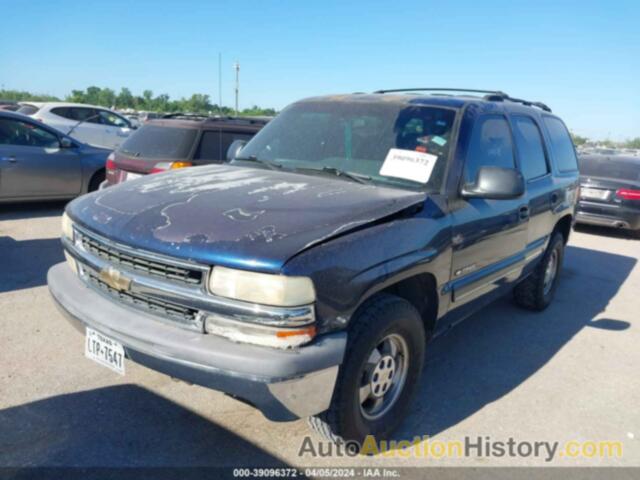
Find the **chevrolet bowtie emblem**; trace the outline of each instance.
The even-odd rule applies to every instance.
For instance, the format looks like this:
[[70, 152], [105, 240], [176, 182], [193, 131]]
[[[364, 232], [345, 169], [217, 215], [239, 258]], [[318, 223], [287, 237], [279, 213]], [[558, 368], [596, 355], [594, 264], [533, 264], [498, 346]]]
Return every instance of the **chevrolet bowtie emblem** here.
[[108, 267], [101, 270], [99, 276], [100, 280], [102, 281], [112, 288], [121, 291], [125, 291], [129, 290], [131, 283], [131, 279], [127, 277], [118, 270], [112, 267]]

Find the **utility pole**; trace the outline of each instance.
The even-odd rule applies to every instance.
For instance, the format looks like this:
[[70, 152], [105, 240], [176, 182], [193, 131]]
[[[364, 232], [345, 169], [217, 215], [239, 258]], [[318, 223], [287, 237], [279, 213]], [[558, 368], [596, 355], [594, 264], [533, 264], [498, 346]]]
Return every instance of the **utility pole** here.
[[236, 62], [233, 66], [235, 70], [236, 74], [235, 83], [235, 115], [238, 116], [238, 109], [239, 87], [239, 76], [240, 66], [238, 62], [236, 60]]
[[218, 57], [218, 98], [219, 96], [218, 103], [218, 113], [221, 117], [222, 115], [222, 59], [221, 52], [219, 52]]

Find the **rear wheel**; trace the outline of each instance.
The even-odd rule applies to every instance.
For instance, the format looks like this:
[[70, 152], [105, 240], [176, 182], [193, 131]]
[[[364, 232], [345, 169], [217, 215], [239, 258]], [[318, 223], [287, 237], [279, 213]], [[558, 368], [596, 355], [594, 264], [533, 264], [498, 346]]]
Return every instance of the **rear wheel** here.
[[368, 434], [380, 439], [386, 438], [402, 420], [421, 374], [426, 340], [423, 323], [419, 313], [409, 302], [398, 297], [386, 294], [379, 296], [358, 312], [353, 319], [346, 355], [339, 373], [330, 407], [326, 412], [308, 419], [310, 427], [323, 436], [335, 442], [342, 441], [362, 442]]
[[564, 237], [557, 231], [552, 237], [542, 259], [531, 274], [514, 288], [514, 298], [517, 304], [528, 309], [538, 311], [544, 310], [551, 302], [554, 296], [558, 281], [559, 274], [562, 265], [564, 250]]
[[105, 179], [105, 172], [104, 170], [100, 170], [93, 175], [89, 183], [88, 190], [88, 192], [92, 192], [98, 189], [100, 185]]

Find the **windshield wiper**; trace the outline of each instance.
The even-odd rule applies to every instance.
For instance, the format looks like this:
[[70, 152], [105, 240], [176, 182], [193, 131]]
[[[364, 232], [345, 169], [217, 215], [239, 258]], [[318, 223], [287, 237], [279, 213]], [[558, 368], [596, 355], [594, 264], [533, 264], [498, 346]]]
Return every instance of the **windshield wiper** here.
[[233, 161], [246, 161], [255, 162], [265, 166], [272, 170], [282, 170], [282, 165], [277, 163], [264, 160], [257, 158], [254, 154], [246, 157], [236, 157]]
[[304, 168], [304, 170], [329, 173], [334, 175], [338, 177], [343, 177], [362, 184], [368, 184], [372, 179], [372, 177], [365, 175], [347, 171], [334, 167], [325, 166], [320, 169], [314, 168]]

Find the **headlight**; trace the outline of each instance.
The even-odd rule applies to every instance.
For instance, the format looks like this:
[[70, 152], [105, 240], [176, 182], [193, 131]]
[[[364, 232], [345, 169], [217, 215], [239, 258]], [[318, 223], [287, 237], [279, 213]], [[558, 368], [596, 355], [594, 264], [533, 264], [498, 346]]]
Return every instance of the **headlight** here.
[[212, 294], [229, 298], [266, 305], [285, 307], [307, 305], [315, 301], [315, 292], [312, 280], [306, 277], [292, 277], [281, 275], [268, 274], [238, 270], [221, 267], [214, 267], [209, 280], [209, 289]]
[[62, 236], [68, 238], [69, 240], [73, 240], [73, 222], [65, 212], [62, 216]]

